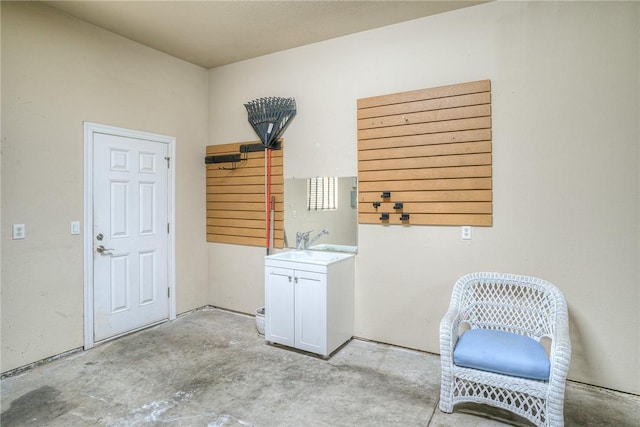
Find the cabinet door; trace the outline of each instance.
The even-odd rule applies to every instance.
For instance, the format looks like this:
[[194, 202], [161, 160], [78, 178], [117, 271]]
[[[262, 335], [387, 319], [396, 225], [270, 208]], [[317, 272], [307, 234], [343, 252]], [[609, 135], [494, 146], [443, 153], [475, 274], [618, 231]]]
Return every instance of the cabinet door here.
[[265, 269], [265, 340], [293, 347], [295, 343], [294, 336], [294, 274], [293, 270], [269, 267]]
[[326, 275], [318, 273], [300, 271], [296, 271], [295, 298], [295, 347], [304, 350], [319, 354], [326, 355], [327, 329], [326, 302], [327, 298], [326, 289]]

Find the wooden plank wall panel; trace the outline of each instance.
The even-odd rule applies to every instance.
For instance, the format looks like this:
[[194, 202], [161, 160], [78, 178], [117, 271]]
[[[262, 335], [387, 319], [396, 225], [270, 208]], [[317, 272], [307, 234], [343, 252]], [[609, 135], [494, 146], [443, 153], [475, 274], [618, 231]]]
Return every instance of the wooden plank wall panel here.
[[[232, 170], [233, 163], [220, 163], [208, 164], [206, 173], [207, 189], [206, 199], [207, 207], [207, 241], [212, 242], [238, 244], [251, 246], [266, 247], [265, 178], [265, 151], [246, 153], [247, 159], [234, 164], [236, 168]], [[272, 194], [275, 198], [274, 247], [282, 248], [284, 243], [283, 178], [283, 149], [272, 151], [272, 171], [271, 186]], [[206, 155], [240, 154], [240, 145], [261, 143], [258, 141], [207, 146]]]
[[[357, 101], [358, 135], [358, 168], [359, 222], [363, 224], [451, 225], [492, 226], [492, 147], [491, 119], [491, 85], [489, 80], [479, 81], [362, 99]], [[390, 213], [388, 221], [380, 220], [382, 212]], [[409, 213], [409, 220], [400, 220], [400, 213]], [[383, 192], [392, 192], [387, 199], [381, 197]], [[404, 203], [401, 209], [394, 208], [396, 202]], [[380, 207], [374, 207], [374, 202], [380, 202]]]

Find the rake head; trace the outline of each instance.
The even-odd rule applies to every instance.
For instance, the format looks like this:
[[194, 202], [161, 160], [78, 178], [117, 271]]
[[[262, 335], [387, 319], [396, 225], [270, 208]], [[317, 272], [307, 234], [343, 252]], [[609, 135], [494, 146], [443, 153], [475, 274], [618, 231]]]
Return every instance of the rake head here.
[[248, 120], [260, 138], [263, 145], [267, 148], [272, 147], [277, 140], [284, 132], [290, 123], [291, 119], [296, 115], [296, 106], [294, 98], [268, 97], [257, 99], [249, 102], [244, 105], [248, 113]]

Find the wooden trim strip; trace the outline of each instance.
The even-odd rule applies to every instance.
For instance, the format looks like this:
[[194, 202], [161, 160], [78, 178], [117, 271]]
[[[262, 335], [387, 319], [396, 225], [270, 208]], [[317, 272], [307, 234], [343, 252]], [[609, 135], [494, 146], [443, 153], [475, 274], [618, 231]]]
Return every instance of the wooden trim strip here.
[[[462, 152], [469, 153], [491, 153], [491, 141], [477, 141], [479, 142], [469, 143], [468, 147], [475, 147], [475, 149], [463, 150], [452, 148], [447, 149], [437, 146], [425, 146], [389, 148], [374, 150], [361, 151], [358, 156], [358, 160], [364, 164], [368, 161], [373, 160], [385, 160], [418, 157], [424, 157], [439, 156], [443, 153], [450, 154], [457, 154]], [[456, 147], [462, 145], [459, 143], [454, 145]]]
[[359, 109], [356, 116], [358, 120], [378, 117], [398, 115], [404, 115], [410, 113], [453, 108], [457, 107], [487, 104], [491, 104], [491, 99], [490, 92], [478, 93], [418, 101], [367, 108]]
[[[257, 168], [253, 168], [238, 164], [237, 169], [233, 170], [228, 170], [211, 168], [207, 170], [207, 175], [211, 177], [217, 177], [240, 176], [264, 176], [264, 166]], [[282, 175], [283, 171], [283, 166], [276, 166], [272, 168], [272, 174]]]
[[[490, 190], [451, 190], [429, 191], [394, 191], [392, 195], [394, 200], [406, 202], [463, 202], [486, 201], [492, 201], [492, 191]], [[359, 204], [378, 202], [382, 202], [379, 192], [359, 192]]]
[[[207, 185], [224, 185], [233, 186], [256, 185], [264, 185], [265, 180], [263, 176], [253, 176], [243, 177], [228, 176], [226, 177], [207, 177]], [[277, 184], [283, 184], [283, 177], [272, 177], [272, 183]], [[264, 186], [263, 189], [264, 192]]]
[[491, 128], [491, 117], [476, 117], [456, 120], [435, 122], [414, 124], [410, 124], [403, 126], [396, 126], [380, 128], [358, 130], [358, 140], [404, 136], [434, 133], [457, 131], [475, 129], [487, 129]]
[[264, 215], [259, 216], [260, 212], [256, 211], [237, 211], [233, 212], [234, 218], [232, 219], [229, 218], [230, 213], [226, 211], [212, 210], [207, 210], [207, 225], [214, 225], [219, 223], [218, 219], [219, 220], [235, 221], [244, 220], [255, 220], [264, 222]]
[[[216, 194], [208, 198], [207, 202], [223, 202], [232, 203], [243, 202], [264, 203], [264, 194], [254, 193], [226, 193], [222, 194]], [[276, 198], [280, 198], [280, 195], [277, 195]]]
[[491, 134], [491, 129], [475, 129], [473, 130], [467, 130], [448, 132], [391, 137], [365, 140], [359, 140], [358, 143], [359, 156], [365, 154], [367, 150], [390, 148], [415, 147], [418, 146], [465, 142], [482, 141], [490, 141], [492, 137]]
[[379, 181], [398, 181], [421, 180], [447, 179], [452, 178], [467, 178], [492, 177], [492, 170], [490, 162], [488, 165], [480, 166], [457, 167], [443, 168], [424, 168], [392, 170], [380, 170], [364, 172], [360, 172], [359, 177], [359, 182], [365, 182], [374, 180]]
[[491, 85], [490, 80], [483, 80], [473, 82], [443, 86], [432, 88], [372, 97], [357, 100], [357, 109], [369, 108], [384, 105], [397, 104], [418, 101], [428, 99], [441, 98], [481, 92], [487, 92], [491, 90]]
[[207, 233], [212, 234], [234, 236], [257, 237], [263, 237], [264, 229], [256, 228], [239, 228], [229, 227], [211, 226], [207, 226]]
[[[233, 244], [240, 245], [249, 246], [264, 247], [265, 241], [264, 235], [260, 238], [247, 237], [241, 236], [227, 236], [223, 235], [207, 234], [207, 241], [213, 243]], [[274, 247], [280, 248], [284, 247], [284, 238], [274, 238]]]
[[[264, 184], [260, 185], [251, 185], [233, 186], [233, 188], [228, 188], [231, 186], [208, 185], [206, 191], [208, 195], [223, 194], [228, 193], [232, 190], [234, 194], [251, 194], [249, 193], [264, 194]], [[272, 193], [283, 194], [283, 184], [279, 184], [277, 185], [272, 185]]]
[[[260, 216], [260, 212], [254, 211], [236, 211], [232, 212], [211, 210], [211, 209], [207, 211], [207, 225], [212, 225], [221, 224], [221, 221], [227, 221], [250, 220], [261, 221], [264, 223], [265, 219], [264, 215]], [[276, 223], [284, 220], [284, 213], [276, 211]], [[233, 218], [229, 216], [233, 214]], [[226, 222], [226, 224], [230, 224], [230, 222]], [[264, 228], [264, 224], [260, 226]]]
[[[449, 214], [492, 214], [492, 202], [431, 202], [419, 203], [403, 201], [403, 205], [402, 212], [434, 213]], [[394, 202], [386, 202], [376, 209], [369, 203], [364, 203], [359, 206], [359, 213], [364, 214], [370, 213], [391, 212], [397, 212], [394, 208]]]
[[379, 181], [359, 182], [359, 191], [393, 191], [412, 191], [457, 190], [474, 190], [483, 189], [487, 190], [492, 188], [492, 178], [457, 178], [455, 179], [443, 179], [423, 180], [401, 181]]
[[207, 209], [210, 210], [238, 211], [260, 211], [260, 208], [264, 209], [264, 203], [240, 203], [232, 202], [234, 203], [221, 202], [217, 202], [207, 202]]
[[380, 213], [372, 214], [367, 214], [361, 213], [358, 215], [359, 223], [364, 224], [414, 225], [439, 225], [443, 226], [447, 225], [460, 226], [464, 225], [479, 226], [492, 226], [492, 214], [421, 214], [411, 213], [407, 211], [410, 215], [409, 221], [400, 221], [400, 213], [390, 212], [390, 216], [389, 221], [384, 222], [380, 220]]
[[467, 106], [448, 109], [409, 113], [398, 115], [370, 118], [358, 120], [358, 130], [381, 128], [393, 126], [405, 126], [409, 124], [415, 124], [437, 122], [491, 116], [491, 106], [486, 104], [484, 105]]
[[[455, 167], [486, 165], [491, 165], [492, 156], [490, 152], [477, 152], [470, 148], [469, 151], [458, 153], [443, 153], [443, 155], [438, 155], [427, 157], [418, 157], [396, 158], [381, 160], [372, 160], [360, 162], [360, 172], [405, 169]], [[368, 180], [365, 173], [359, 180]], [[455, 147], [462, 149], [469, 147]]]
[[230, 236], [214, 234], [210, 233], [212, 234], [207, 234], [207, 241], [209, 242], [234, 244], [252, 246], [264, 247], [264, 236], [258, 238], [239, 236]]
[[264, 230], [264, 220], [248, 220], [228, 218], [221, 218], [217, 219], [212, 219], [212, 221], [207, 221], [207, 225], [214, 225], [230, 227], [240, 227], [245, 228], [260, 229]]

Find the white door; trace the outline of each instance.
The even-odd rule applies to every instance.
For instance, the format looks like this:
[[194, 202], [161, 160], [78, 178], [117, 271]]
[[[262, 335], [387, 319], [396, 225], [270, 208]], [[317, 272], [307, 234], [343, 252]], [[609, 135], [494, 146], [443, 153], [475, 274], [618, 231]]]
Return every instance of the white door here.
[[168, 144], [136, 138], [98, 133], [93, 133], [93, 335], [96, 342], [169, 319], [168, 268], [169, 220], [168, 183]]

